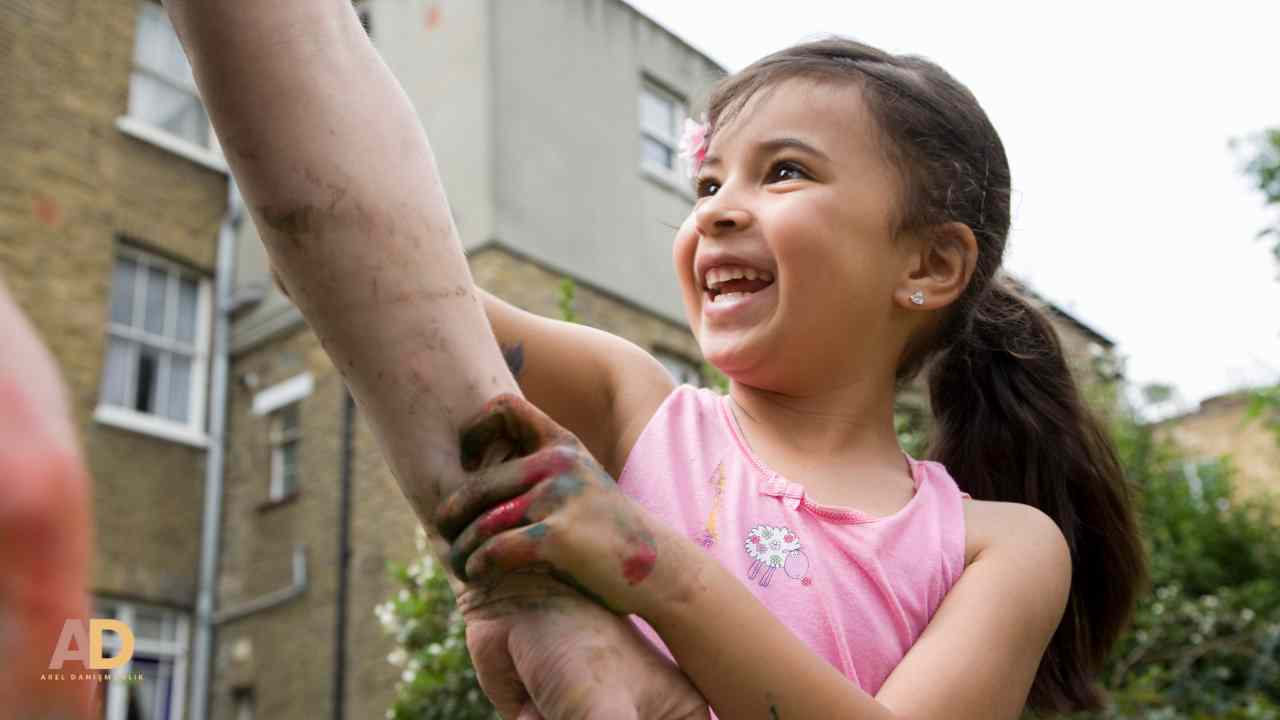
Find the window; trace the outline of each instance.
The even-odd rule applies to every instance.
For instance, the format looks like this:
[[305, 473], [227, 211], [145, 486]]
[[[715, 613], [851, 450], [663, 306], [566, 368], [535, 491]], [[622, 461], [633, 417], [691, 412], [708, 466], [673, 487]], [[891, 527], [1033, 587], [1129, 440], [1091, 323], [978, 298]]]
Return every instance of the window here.
[[220, 157], [221, 152], [195, 85], [192, 70], [178, 38], [163, 8], [153, 0], [140, 0], [133, 66], [129, 89], [128, 118], [143, 128], [143, 134], [168, 146], [174, 139], [188, 148], [194, 147], [198, 154]]
[[700, 370], [695, 364], [680, 356], [661, 350], [655, 350], [654, 355], [669, 371], [677, 384], [689, 384], [700, 388], [703, 384], [703, 379]]
[[687, 116], [686, 104], [674, 95], [649, 82], [645, 82], [642, 87], [639, 102], [641, 141], [641, 164], [643, 168], [665, 175], [677, 175], [677, 156], [682, 125]]
[[1211, 456], [1204, 456], [1184, 461], [1183, 470], [1192, 498], [1199, 505], [1210, 499], [1219, 502], [1225, 494], [1225, 489], [1221, 482], [1221, 478], [1224, 474], [1224, 466], [1220, 458]]
[[275, 411], [271, 416], [271, 464], [270, 501], [280, 500], [297, 492], [298, 467], [300, 436], [298, 421], [298, 403], [292, 403]]
[[255, 708], [254, 695], [251, 689], [243, 688], [238, 688], [233, 691], [234, 713], [234, 720], [254, 720], [255, 716]]
[[[133, 654], [128, 662], [111, 672], [112, 678], [106, 689], [102, 720], [177, 720], [183, 716], [189, 624], [187, 614], [167, 609], [98, 598], [95, 602], [95, 617], [119, 619], [129, 627], [135, 638]], [[103, 633], [103, 656], [112, 657], [120, 650], [121, 640], [115, 632]]]
[[113, 270], [105, 363], [97, 419], [106, 422], [201, 445], [203, 438], [205, 371], [208, 341], [210, 292], [208, 281], [173, 263], [121, 245]]

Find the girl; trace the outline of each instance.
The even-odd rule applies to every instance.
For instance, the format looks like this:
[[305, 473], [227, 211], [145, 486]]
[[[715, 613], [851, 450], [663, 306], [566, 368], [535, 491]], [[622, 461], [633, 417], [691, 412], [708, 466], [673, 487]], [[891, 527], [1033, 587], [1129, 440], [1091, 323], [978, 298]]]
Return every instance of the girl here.
[[[726, 397], [638, 370], [618, 389], [621, 472], [611, 473], [563, 445], [484, 469], [443, 507], [441, 523], [458, 574], [479, 586], [515, 569], [546, 567], [616, 611], [641, 616], [721, 717], [846, 718], [1016, 718], [1024, 707], [1054, 712], [1101, 707], [1103, 696], [1090, 682], [1128, 618], [1146, 572], [1128, 490], [1113, 450], [1077, 391], [1050, 323], [998, 276], [1010, 222], [1010, 174], [1001, 141], [972, 94], [939, 66], [916, 56], [895, 56], [837, 36], [775, 52], [720, 83], [710, 95], [708, 125], [689, 128], [697, 204], [675, 238], [673, 255], [688, 318], [705, 357], [731, 379]], [[926, 461], [900, 450], [892, 422], [894, 394], [926, 367], [935, 422]], [[547, 417], [514, 397], [490, 408], [518, 433], [553, 434]], [[477, 454], [492, 440], [493, 423], [481, 423], [463, 442], [464, 453]]]

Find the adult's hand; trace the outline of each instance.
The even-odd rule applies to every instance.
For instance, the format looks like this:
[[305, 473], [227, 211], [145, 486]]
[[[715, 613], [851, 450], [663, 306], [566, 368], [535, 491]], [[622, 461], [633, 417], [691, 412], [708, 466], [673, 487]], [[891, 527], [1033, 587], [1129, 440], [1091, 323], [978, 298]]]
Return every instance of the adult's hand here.
[[[68, 661], [62, 668], [51, 670], [49, 666], [66, 620], [88, 619], [87, 579], [90, 529], [89, 512], [90, 477], [84, 466], [68, 408], [65, 389], [54, 360], [0, 282], [0, 392], [0, 718], [64, 718], [74, 720], [91, 717], [95, 681], [67, 679], [72, 675], [89, 671], [78, 661]], [[43, 680], [42, 675], [62, 676]]]
[[[530, 587], [530, 593], [469, 608], [465, 593], [459, 601], [466, 610], [468, 648], [481, 685], [503, 718], [562, 720], [623, 720], [636, 719], [679, 720], [708, 718], [706, 702], [675, 664], [658, 652], [626, 618], [613, 614], [567, 587], [558, 593], [547, 593], [545, 582]], [[507, 593], [519, 593], [519, 582], [503, 584]]]

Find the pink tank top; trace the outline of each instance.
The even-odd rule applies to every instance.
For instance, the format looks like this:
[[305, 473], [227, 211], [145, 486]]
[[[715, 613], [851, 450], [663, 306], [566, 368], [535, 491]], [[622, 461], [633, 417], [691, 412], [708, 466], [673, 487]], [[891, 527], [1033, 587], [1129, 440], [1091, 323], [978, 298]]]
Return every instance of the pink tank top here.
[[[964, 494], [941, 464], [907, 457], [916, 492], [905, 507], [888, 517], [874, 517], [850, 508], [821, 505], [807, 498], [803, 486], [773, 472], [751, 452], [732, 413], [729, 396], [681, 384], [663, 402], [632, 448], [618, 482], [623, 492], [670, 526], [676, 527], [737, 575], [757, 598], [811, 648], [873, 697], [919, 636], [965, 568]], [[638, 628], [670, 658], [665, 645], [645, 622], [635, 617]]]

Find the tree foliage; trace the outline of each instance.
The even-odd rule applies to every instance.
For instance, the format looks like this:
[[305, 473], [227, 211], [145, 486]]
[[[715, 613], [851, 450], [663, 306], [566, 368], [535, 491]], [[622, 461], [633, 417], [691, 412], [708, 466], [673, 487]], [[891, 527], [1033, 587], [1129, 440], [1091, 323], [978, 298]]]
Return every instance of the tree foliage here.
[[[1233, 150], [1245, 152], [1244, 173], [1263, 196], [1265, 206], [1280, 209], [1280, 128], [1272, 128], [1263, 131], [1250, 138], [1244, 139], [1233, 139], [1230, 143]], [[1280, 264], [1280, 217], [1273, 224], [1259, 230], [1257, 237], [1271, 242], [1272, 254]]]
[[1150, 429], [1130, 415], [1113, 417], [1112, 436], [1128, 477], [1140, 490], [1139, 510], [1150, 564], [1152, 593], [1140, 600], [1131, 627], [1115, 647], [1099, 680], [1111, 693], [1112, 703], [1103, 713], [1074, 715], [1079, 720], [1109, 720], [1119, 718], [1161, 718], [1167, 720], [1198, 720], [1205, 718], [1280, 720], [1280, 517], [1273, 499], [1265, 496], [1240, 500], [1234, 493], [1233, 467], [1229, 455], [1212, 462], [1194, 462], [1172, 442], [1158, 440]]

